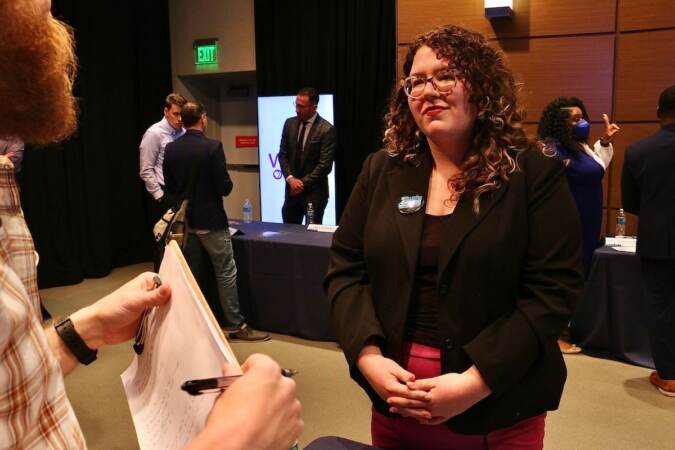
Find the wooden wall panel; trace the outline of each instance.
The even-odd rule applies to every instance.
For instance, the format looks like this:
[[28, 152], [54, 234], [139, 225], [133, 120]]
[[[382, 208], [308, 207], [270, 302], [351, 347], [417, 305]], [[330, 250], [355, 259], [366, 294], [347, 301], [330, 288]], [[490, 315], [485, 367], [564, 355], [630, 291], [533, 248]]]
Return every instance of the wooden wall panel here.
[[647, 121], [656, 120], [656, 109], [659, 94], [668, 86], [675, 84], [675, 29], [671, 30], [653, 31], [639, 33], [623, 34], [619, 36], [617, 59], [617, 78], [615, 95], [616, 109], [616, 119], [620, 121]]
[[619, 31], [645, 30], [649, 29], [660, 28], [675, 27], [675, 3], [671, 0], [620, 0], [619, 5]]
[[652, 123], [630, 124], [619, 124], [621, 130], [615, 139], [614, 146], [615, 151], [611, 165], [610, 164], [609, 207], [617, 209], [621, 207], [621, 176], [626, 146], [650, 135], [656, 132], [660, 127], [658, 123], [654, 122]]
[[592, 121], [601, 119], [602, 112], [611, 115], [611, 97], [613, 80], [612, 67], [614, 39], [613, 35], [601, 35], [552, 38], [507, 40], [501, 42], [501, 47], [505, 52], [519, 81], [524, 82], [521, 97], [528, 113], [527, 121], [537, 122], [544, 107], [553, 99], [560, 96], [575, 96], [581, 98], [585, 105]]
[[585, 2], [571, 2], [567, 0], [514, 0], [514, 16], [510, 19], [501, 19], [490, 22], [484, 15], [484, 2], [480, 0], [398, 0], [398, 43], [409, 43], [415, 35], [429, 30], [437, 26], [451, 23], [480, 32], [488, 38], [502, 38], [610, 32], [614, 32], [616, 8], [615, 0], [597, 0]]
[[[523, 83], [521, 94], [521, 100], [527, 111], [527, 122], [537, 123], [544, 107], [551, 101], [560, 96], [576, 96], [582, 99], [588, 111], [592, 122], [601, 120], [602, 114], [606, 113], [611, 116], [611, 105], [613, 36], [579, 36], [575, 37], [539, 39], [521, 39], [504, 41], [500, 47], [497, 42], [493, 43], [506, 53], [510, 64], [518, 80]], [[561, 77], [560, 61], [573, 61], [580, 67], [585, 67], [584, 71], [576, 71], [570, 76]], [[402, 66], [407, 50], [407, 45], [399, 45], [397, 49], [397, 79], [402, 78]], [[536, 125], [533, 130], [536, 134]]]

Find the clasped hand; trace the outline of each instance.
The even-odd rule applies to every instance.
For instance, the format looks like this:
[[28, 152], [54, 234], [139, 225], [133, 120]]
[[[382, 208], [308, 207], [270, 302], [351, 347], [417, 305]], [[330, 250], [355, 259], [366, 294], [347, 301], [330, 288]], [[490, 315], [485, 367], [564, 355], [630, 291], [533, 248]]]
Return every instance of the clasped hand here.
[[361, 372], [379, 396], [390, 405], [390, 412], [400, 414], [405, 417], [411, 417], [424, 424], [437, 425], [465, 411], [492, 393], [477, 369], [473, 366], [463, 373], [451, 373], [432, 378], [415, 380], [415, 375], [404, 369], [394, 361], [381, 355], [378, 351], [373, 353], [363, 352], [359, 358], [358, 365]]
[[304, 183], [299, 179], [292, 177], [288, 179], [289, 189], [289, 193], [291, 196], [295, 196], [299, 195], [303, 192], [304, 188]]

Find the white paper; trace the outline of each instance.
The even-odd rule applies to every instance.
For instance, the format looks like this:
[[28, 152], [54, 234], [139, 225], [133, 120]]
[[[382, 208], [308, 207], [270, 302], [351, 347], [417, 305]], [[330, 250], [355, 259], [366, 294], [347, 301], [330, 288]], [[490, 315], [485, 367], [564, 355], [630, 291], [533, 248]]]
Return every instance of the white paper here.
[[616, 246], [611, 248], [613, 248], [613, 249], [621, 252], [636, 253], [636, 247], [620, 246]]
[[307, 230], [311, 231], [324, 232], [332, 233], [337, 230], [338, 226], [336, 225], [313, 224], [312, 224], [311, 224], [307, 226]]
[[177, 246], [167, 246], [159, 273], [163, 281], [171, 286], [172, 296], [168, 306], [154, 309], [148, 317], [144, 353], [136, 356], [127, 370], [121, 375], [141, 450], [162, 450], [181, 449], [194, 438], [204, 427], [206, 419], [217, 395], [191, 396], [180, 389], [180, 385], [187, 380], [220, 376], [225, 361], [236, 367], [236, 372], [241, 373], [238, 363], [207, 308], [191, 274], [185, 272], [186, 266]]
[[637, 241], [635, 237], [605, 237], [605, 245], [615, 248], [618, 247], [631, 247], [635, 248]]

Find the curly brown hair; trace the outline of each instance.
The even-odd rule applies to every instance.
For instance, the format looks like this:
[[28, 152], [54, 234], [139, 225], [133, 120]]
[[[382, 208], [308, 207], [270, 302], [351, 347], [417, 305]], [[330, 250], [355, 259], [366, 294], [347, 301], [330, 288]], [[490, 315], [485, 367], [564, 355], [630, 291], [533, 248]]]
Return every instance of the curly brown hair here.
[[[458, 198], [467, 191], [473, 194], [473, 207], [475, 214], [479, 213], [479, 196], [497, 189], [509, 179], [510, 174], [517, 170], [516, 156], [518, 151], [534, 146], [534, 142], [526, 137], [522, 124], [524, 113], [518, 105], [517, 86], [512, 72], [506, 63], [503, 53], [489, 46], [485, 38], [481, 34], [451, 25], [446, 25], [416, 37], [409, 47], [403, 66], [404, 77], [409, 76], [416, 52], [423, 46], [431, 48], [439, 58], [450, 61], [468, 90], [470, 102], [476, 106], [478, 111], [472, 140], [459, 174], [448, 181], [448, 185]], [[384, 147], [391, 156], [411, 160], [420, 152], [429, 151], [426, 139], [419, 130], [409, 107], [407, 98], [402, 87], [397, 83], [392, 90], [388, 111], [385, 117]]]
[[72, 134], [76, 128], [77, 110], [72, 91], [73, 82], [76, 72], [76, 59], [74, 55], [72, 33], [70, 28], [52, 17], [47, 7], [48, 3], [23, 0], [1, 0], [0, 5], [0, 115], [0, 137], [16, 137], [33, 144], [44, 144], [60, 140]]

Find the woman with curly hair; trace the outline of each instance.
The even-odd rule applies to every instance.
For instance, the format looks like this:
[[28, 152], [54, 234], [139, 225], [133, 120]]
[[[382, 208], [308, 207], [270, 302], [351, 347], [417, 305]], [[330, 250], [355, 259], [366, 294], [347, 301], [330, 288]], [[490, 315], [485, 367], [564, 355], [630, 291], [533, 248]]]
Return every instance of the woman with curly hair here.
[[331, 303], [332, 320], [353, 379], [360, 384], [373, 402], [371, 428], [374, 445], [389, 449], [514, 448], [539, 449], [543, 446], [545, 411], [557, 409], [566, 377], [565, 364], [555, 342], [582, 287], [579, 223], [560, 160], [546, 157], [523, 133], [514, 78], [501, 53], [490, 46], [482, 35], [453, 26], [444, 26], [416, 38], [409, 48], [403, 68], [405, 78], [393, 89], [386, 121], [384, 148], [367, 158], [334, 236], [328, 273], [324, 283]]
[[538, 137], [543, 141], [545, 154], [558, 157], [565, 165], [565, 173], [581, 219], [583, 248], [582, 259], [585, 275], [588, 275], [593, 253], [598, 245], [602, 220], [602, 205], [603, 197], [602, 180], [613, 155], [612, 139], [620, 129], [615, 123], [610, 123], [607, 115], [603, 113], [604, 129], [602, 137], [596, 141], [592, 149], [588, 144], [588, 140], [590, 128], [589, 117], [582, 101], [575, 97], [560, 97], [547, 105], [542, 114], [538, 129]]

